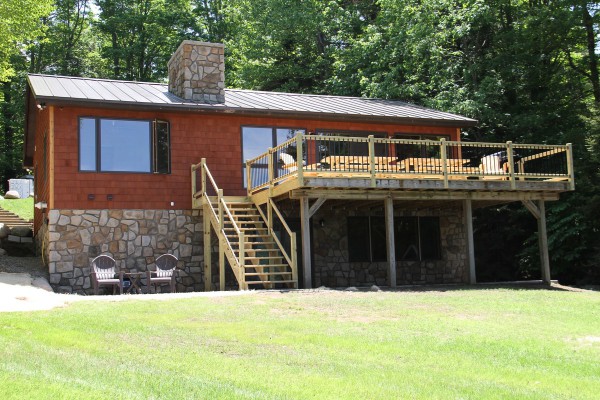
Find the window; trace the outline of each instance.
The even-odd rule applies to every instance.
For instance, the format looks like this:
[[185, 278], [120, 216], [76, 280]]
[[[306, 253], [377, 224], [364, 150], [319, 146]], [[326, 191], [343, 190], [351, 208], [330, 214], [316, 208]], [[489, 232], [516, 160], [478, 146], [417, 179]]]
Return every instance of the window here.
[[79, 121], [79, 167], [81, 171], [114, 172], [165, 173], [170, 173], [170, 134], [169, 123], [165, 121], [133, 120], [94, 118], [83, 117]]
[[441, 260], [440, 229], [438, 217], [398, 217], [394, 219], [396, 256], [397, 260], [413, 260], [417, 261], [432, 260]]
[[[440, 158], [440, 146], [437, 144], [433, 145], [429, 144], [396, 144], [396, 154], [399, 160], [401, 160], [412, 157], [421, 158]], [[450, 140], [450, 135], [419, 135], [397, 134], [395, 136], [396, 139], [416, 140], [425, 140], [440, 141], [441, 139]], [[450, 148], [448, 148], [448, 152], [450, 152]]]
[[347, 223], [348, 225], [348, 238], [349, 262], [372, 262], [387, 261], [385, 222], [384, 217], [348, 217]]
[[[242, 143], [243, 147], [242, 158], [242, 167], [244, 187], [247, 187], [246, 161], [257, 157], [267, 152], [268, 149], [283, 143], [293, 138], [299, 133], [305, 134], [305, 129], [265, 127], [252, 127], [246, 126], [242, 128]], [[267, 182], [268, 178], [268, 159], [261, 163], [254, 163], [252, 169], [252, 181], [256, 184], [261, 184]], [[287, 147], [289, 148], [284, 151], [296, 158], [296, 147], [294, 144]], [[273, 161], [277, 163], [278, 159]]]
[[[334, 141], [326, 140], [318, 141], [317, 147], [318, 151], [318, 160], [332, 155], [341, 156], [368, 156], [369, 152], [368, 147], [368, 142], [363, 139], [359, 141]], [[371, 135], [377, 138], [383, 138], [387, 136], [382, 133], [369, 133], [357, 131], [334, 131], [320, 130], [316, 133], [321, 136], [334, 137], [356, 137], [365, 138]], [[375, 156], [386, 156], [387, 148], [385, 144], [381, 143], [376, 143], [374, 147], [375, 152]]]

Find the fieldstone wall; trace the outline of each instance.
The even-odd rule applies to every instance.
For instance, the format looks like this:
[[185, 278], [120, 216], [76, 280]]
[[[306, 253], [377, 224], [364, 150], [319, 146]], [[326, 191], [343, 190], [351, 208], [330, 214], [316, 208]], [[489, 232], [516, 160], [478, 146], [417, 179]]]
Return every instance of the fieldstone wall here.
[[[349, 262], [349, 256], [347, 234], [347, 216], [366, 216], [365, 212], [336, 209], [332, 210], [324, 206], [313, 217], [313, 274], [315, 286], [337, 287], [378, 285], [387, 287], [387, 262]], [[462, 210], [458, 208], [414, 211], [398, 209], [396, 204], [395, 216], [440, 216], [441, 245], [442, 259], [433, 261], [397, 261], [397, 285], [420, 284], [464, 283], [468, 281], [468, 273], [466, 249], [466, 232], [462, 219]], [[384, 216], [380, 213], [371, 213], [372, 216]], [[324, 220], [324, 226], [320, 225], [319, 220]]]
[[184, 40], [168, 62], [169, 80], [169, 91], [181, 98], [197, 102], [210, 103], [225, 103], [224, 88], [224, 71], [225, 67], [224, 56], [224, 44]]
[[117, 262], [118, 267], [126, 270], [142, 272], [154, 267], [154, 259], [162, 254], [171, 253], [180, 259], [180, 269], [177, 291], [196, 291], [203, 290], [203, 245], [202, 220], [199, 210], [50, 210], [48, 216], [48, 238], [46, 251], [48, 259], [50, 282], [55, 291], [68, 292], [91, 293], [90, 270], [90, 261], [101, 253], [111, 255]]

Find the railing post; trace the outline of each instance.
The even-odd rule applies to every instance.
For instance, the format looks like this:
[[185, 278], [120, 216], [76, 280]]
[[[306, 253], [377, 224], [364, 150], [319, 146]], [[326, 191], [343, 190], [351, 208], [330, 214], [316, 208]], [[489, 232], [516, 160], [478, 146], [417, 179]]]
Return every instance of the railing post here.
[[196, 185], [197, 187], [196, 180], [196, 165], [192, 164], [191, 167], [191, 186], [192, 202], [194, 203], [195, 196], [196, 192]]
[[574, 170], [573, 157], [573, 150], [572, 145], [571, 143], [567, 143], [567, 149], [566, 153], [567, 161], [567, 171], [569, 182], [570, 190], [575, 190]]
[[514, 164], [513, 145], [512, 141], [507, 141], [507, 146], [508, 166], [508, 170], [510, 182], [511, 189], [514, 190], [516, 189], [516, 184], [514, 170]]
[[298, 287], [298, 275], [297, 250], [296, 233], [292, 231], [291, 237], [290, 250], [291, 254], [292, 266], [292, 278], [296, 283], [296, 290]]
[[202, 158], [201, 161], [201, 186], [202, 194], [204, 195], [206, 192], [206, 158]]
[[449, 185], [448, 169], [447, 160], [447, 146], [446, 139], [441, 137], [440, 142], [441, 140], [440, 148], [441, 154], [442, 168], [442, 172], [444, 180], [444, 188], [448, 189]]
[[304, 186], [304, 179], [303, 172], [304, 168], [303, 161], [303, 135], [299, 132], [296, 137], [296, 153], [297, 174], [299, 186]]
[[273, 189], [274, 171], [273, 166], [274, 168], [273, 157], [273, 150], [272, 148], [268, 148], [268, 175], [269, 193], [269, 197], [272, 197], [273, 193]]
[[374, 135], [369, 135], [368, 138], [368, 144], [369, 164], [371, 184], [371, 187], [376, 187], [376, 178], [375, 180], [376, 175], [375, 160], [374, 139]]
[[245, 274], [245, 235], [242, 230], [239, 235], [239, 259], [238, 257], [240, 268], [240, 277], [242, 291], [247, 289]]
[[251, 194], [252, 185], [251, 176], [251, 164], [248, 159], [246, 162], [246, 173], [247, 193], [249, 197]]
[[224, 217], [223, 219], [224, 214], [223, 205], [221, 199], [222, 201], [223, 195], [223, 189], [219, 189], [218, 192], [218, 206], [219, 226], [219, 230], [222, 231], [224, 227]]
[[273, 213], [272, 200], [270, 197], [267, 202], [267, 222], [268, 232], [270, 236], [272, 234], [273, 226]]

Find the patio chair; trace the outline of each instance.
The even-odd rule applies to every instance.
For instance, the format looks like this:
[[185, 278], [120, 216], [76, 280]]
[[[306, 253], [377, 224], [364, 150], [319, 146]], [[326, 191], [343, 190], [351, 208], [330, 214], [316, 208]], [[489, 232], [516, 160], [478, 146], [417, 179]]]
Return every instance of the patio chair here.
[[148, 287], [154, 286], [154, 292], [156, 292], [156, 285], [169, 284], [171, 293], [175, 293], [176, 289], [176, 271], [178, 260], [173, 254], [164, 254], [155, 259], [156, 271], [147, 270], [147, 283]]
[[496, 175], [505, 175], [507, 172], [505, 165], [501, 160], [501, 153], [495, 153], [493, 154], [487, 155], [481, 158], [481, 162], [480, 167], [483, 173], [487, 174]]
[[123, 295], [123, 273], [116, 273], [116, 261], [111, 257], [107, 255], [100, 255], [93, 259], [91, 263], [91, 278], [94, 294], [99, 294], [99, 286], [113, 286], [113, 294], [116, 294], [117, 287], [119, 289], [119, 293]]
[[283, 165], [283, 169], [284, 169], [286, 173], [291, 173], [296, 172], [298, 168], [296, 160], [294, 159], [292, 155], [285, 153], [281, 153], [280, 156], [280, 160], [282, 161]]

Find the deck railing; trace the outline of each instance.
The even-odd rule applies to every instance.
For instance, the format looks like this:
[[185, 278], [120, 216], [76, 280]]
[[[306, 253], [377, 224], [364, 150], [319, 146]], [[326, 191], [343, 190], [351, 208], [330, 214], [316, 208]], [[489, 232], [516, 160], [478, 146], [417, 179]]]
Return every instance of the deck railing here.
[[574, 189], [573, 157], [571, 144], [563, 145], [545, 145], [448, 141], [392, 139], [373, 137], [352, 137], [309, 135], [299, 134], [293, 138], [246, 162], [247, 183], [248, 193], [252, 194], [262, 190], [272, 190], [275, 185], [293, 176], [302, 185], [306, 176], [357, 178], [371, 178], [371, 186], [376, 187], [376, 179], [442, 179], [446, 188], [451, 180], [488, 179], [508, 180], [512, 189], [516, 189], [517, 181], [568, 181], [570, 190]]

